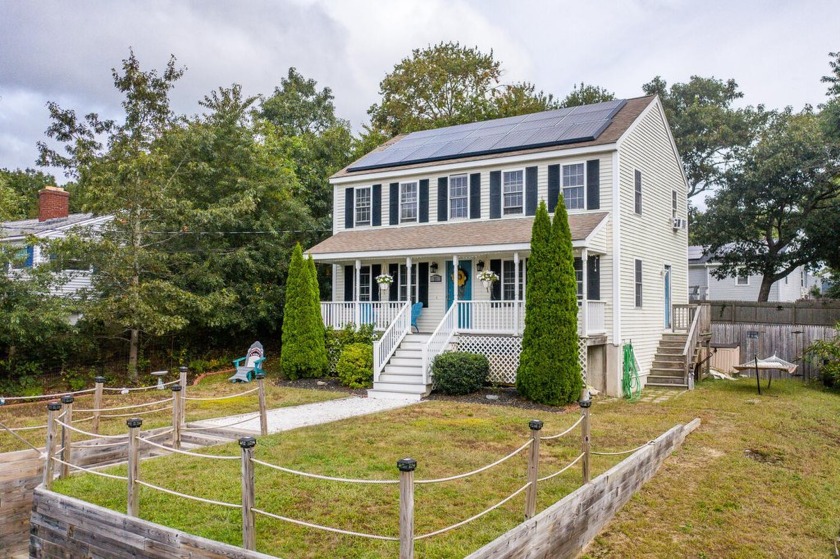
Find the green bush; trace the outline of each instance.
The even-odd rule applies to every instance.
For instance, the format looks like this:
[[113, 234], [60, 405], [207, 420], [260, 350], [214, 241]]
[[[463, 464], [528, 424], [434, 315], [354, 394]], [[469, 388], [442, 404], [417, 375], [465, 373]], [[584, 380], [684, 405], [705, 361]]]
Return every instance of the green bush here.
[[[815, 341], [805, 350], [805, 354], [819, 369], [821, 379], [826, 386], [840, 386], [840, 338], [828, 340], [819, 340]], [[839, 323], [836, 327], [840, 327]]]
[[357, 330], [350, 323], [342, 329], [336, 330], [331, 327], [326, 328], [325, 342], [329, 364], [329, 373], [333, 375], [337, 374], [337, 364], [344, 347], [350, 344], [357, 343], [372, 345], [377, 336], [374, 332], [372, 324], [363, 325]]
[[445, 394], [456, 395], [468, 394], [479, 390], [485, 383], [489, 373], [489, 362], [486, 356], [478, 354], [463, 352], [448, 352], [437, 356], [432, 363], [431, 371], [436, 385], [436, 389]]
[[351, 388], [371, 388], [373, 380], [373, 354], [372, 345], [365, 343], [352, 343], [344, 347], [338, 360], [337, 365], [337, 371], [339, 379], [342, 384]]

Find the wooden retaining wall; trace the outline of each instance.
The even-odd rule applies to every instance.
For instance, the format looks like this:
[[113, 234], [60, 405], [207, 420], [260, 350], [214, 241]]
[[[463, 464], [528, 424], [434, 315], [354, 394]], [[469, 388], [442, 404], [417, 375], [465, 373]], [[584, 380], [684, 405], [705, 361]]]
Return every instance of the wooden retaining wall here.
[[29, 539], [29, 521], [32, 505], [32, 494], [36, 486], [42, 482], [44, 461], [34, 450], [28, 450], [0, 454], [0, 557], [10, 557], [27, 552]]
[[652, 477], [669, 454], [681, 445], [687, 435], [700, 425], [700, 420], [696, 419], [686, 425], [677, 425], [656, 439], [654, 443], [638, 451], [614, 467], [540, 513], [470, 555], [465, 559], [563, 559], [576, 557], [644, 483]]
[[139, 557], [150, 559], [208, 558], [213, 559], [273, 559], [268, 555], [255, 552], [192, 535], [133, 517], [47, 490], [42, 486], [35, 489], [31, 518], [31, 530], [30, 557], [37, 559], [63, 559], [67, 557], [106, 557], [110, 559], [135, 559]]

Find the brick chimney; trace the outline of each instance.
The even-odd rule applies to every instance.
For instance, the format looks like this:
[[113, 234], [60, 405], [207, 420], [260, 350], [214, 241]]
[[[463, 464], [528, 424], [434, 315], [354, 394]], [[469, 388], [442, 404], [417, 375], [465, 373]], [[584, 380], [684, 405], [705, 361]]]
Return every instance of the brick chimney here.
[[42, 222], [50, 219], [65, 218], [69, 216], [69, 193], [62, 188], [53, 186], [47, 186], [39, 192], [39, 208], [38, 221]]

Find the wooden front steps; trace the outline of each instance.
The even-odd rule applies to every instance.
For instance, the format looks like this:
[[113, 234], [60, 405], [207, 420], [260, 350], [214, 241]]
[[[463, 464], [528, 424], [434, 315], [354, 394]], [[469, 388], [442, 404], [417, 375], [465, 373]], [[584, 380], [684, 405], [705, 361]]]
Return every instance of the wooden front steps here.
[[418, 401], [429, 394], [431, 387], [426, 385], [423, 380], [422, 359], [422, 351], [430, 336], [429, 334], [409, 334], [404, 339], [381, 373], [379, 379], [375, 381], [373, 389], [368, 390], [368, 397], [375, 398], [400, 399], [412, 401]]
[[653, 386], [683, 389], [689, 389], [685, 376], [685, 363], [682, 354], [688, 335], [687, 333], [675, 332], [665, 332], [662, 336], [649, 374], [647, 378], [646, 386]]

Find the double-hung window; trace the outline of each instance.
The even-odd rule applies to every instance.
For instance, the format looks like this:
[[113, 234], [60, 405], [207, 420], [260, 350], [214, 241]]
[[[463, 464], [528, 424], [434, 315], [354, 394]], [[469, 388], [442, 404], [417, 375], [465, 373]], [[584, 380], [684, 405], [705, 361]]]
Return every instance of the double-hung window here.
[[359, 301], [371, 301], [372, 280], [371, 275], [371, 266], [362, 266], [359, 271]]
[[357, 225], [370, 225], [371, 221], [371, 187], [355, 188], [355, 221]]
[[577, 296], [579, 302], [583, 299], [583, 262], [582, 258], [574, 258], [574, 268], [576, 281], [577, 291]]
[[567, 209], [585, 209], [584, 184], [585, 186], [585, 166], [582, 162], [578, 164], [564, 165], [562, 171], [562, 180], [563, 196], [565, 203]]
[[642, 174], [640, 170], [635, 170], [634, 175], [634, 209], [636, 214], [642, 214]]
[[504, 171], [502, 174], [502, 183], [503, 211], [504, 215], [523, 214], [524, 188], [524, 170], [516, 170], [514, 171]]
[[461, 219], [468, 218], [469, 214], [468, 201], [468, 175], [464, 174], [462, 175], [457, 175], [449, 177], [449, 219]]
[[519, 271], [519, 276], [518, 293], [517, 295], [516, 274], [516, 269], [515, 262], [511, 260], [506, 260], [502, 262], [502, 275], [501, 279], [502, 289], [502, 300], [507, 301], [521, 300], [525, 298], [523, 289], [525, 272], [525, 267], [524, 262], [520, 262]]
[[636, 259], [635, 262], [635, 306], [639, 308], [643, 307], [643, 283], [642, 260]]
[[745, 271], [741, 270], [736, 277], [736, 285], [741, 286], [749, 286], [749, 277]]
[[677, 219], [678, 215], [678, 197], [677, 192], [676, 190], [672, 190], [672, 217]]
[[[399, 268], [399, 277], [397, 278], [398, 290], [398, 301], [409, 301], [408, 292], [408, 270], [405, 264], [401, 264]], [[418, 287], [418, 266], [413, 264], [412, 268], [411, 287], [412, 295], [416, 296]], [[414, 300], [413, 296], [411, 300]]]
[[400, 183], [400, 222], [416, 222], [418, 219], [418, 182]]

